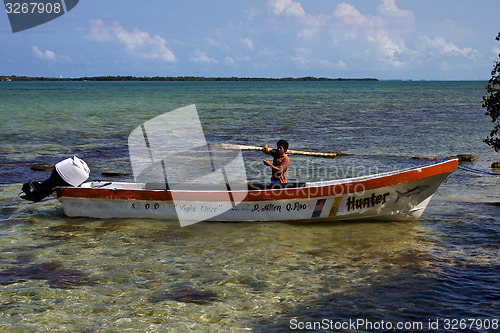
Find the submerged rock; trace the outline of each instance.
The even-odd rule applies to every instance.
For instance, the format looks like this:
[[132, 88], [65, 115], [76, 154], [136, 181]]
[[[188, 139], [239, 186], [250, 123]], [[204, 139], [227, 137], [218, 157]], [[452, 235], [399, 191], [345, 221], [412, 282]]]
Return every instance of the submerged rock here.
[[30, 168], [35, 171], [52, 171], [54, 169], [54, 165], [48, 164], [34, 164], [36, 165], [32, 165]]
[[474, 162], [477, 160], [477, 156], [474, 154], [459, 154], [457, 155], [446, 157], [446, 159], [451, 159], [458, 158], [459, 162]]
[[155, 294], [151, 299], [152, 302], [160, 302], [166, 300], [174, 300], [179, 302], [188, 303], [192, 303], [201, 305], [210, 303], [216, 301], [221, 301], [220, 297], [215, 293], [211, 291], [191, 289], [179, 289], [175, 290], [162, 292]]
[[412, 159], [419, 160], [424, 160], [435, 161], [439, 161], [440, 159], [436, 157], [425, 157], [417, 156], [413, 156]]
[[65, 269], [61, 263], [57, 262], [45, 262], [47, 263], [33, 264], [22, 267], [13, 267], [0, 271], [0, 285], [6, 285], [24, 282], [28, 280], [46, 280], [48, 285], [53, 288], [70, 289], [76, 286], [80, 286], [89, 284], [90, 280], [86, 274], [80, 271], [71, 269]]
[[132, 175], [130, 173], [118, 172], [108, 172], [104, 171], [100, 173], [102, 174], [100, 175], [107, 177], [124, 177]]
[[494, 162], [491, 166], [491, 168], [498, 169], [500, 169], [500, 161], [496, 161], [498, 162]]

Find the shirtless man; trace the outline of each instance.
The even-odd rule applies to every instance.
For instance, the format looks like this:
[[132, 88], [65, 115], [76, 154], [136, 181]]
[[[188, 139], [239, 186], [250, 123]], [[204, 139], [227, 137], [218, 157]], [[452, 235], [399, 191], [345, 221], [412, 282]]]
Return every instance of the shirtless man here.
[[264, 165], [271, 167], [272, 171], [271, 182], [272, 184], [277, 183], [287, 183], [286, 172], [290, 162], [288, 157], [286, 153], [288, 149], [288, 142], [285, 140], [279, 140], [277, 143], [277, 149], [269, 150], [268, 144], [264, 145], [263, 150], [264, 153], [273, 157], [273, 161], [272, 163], [268, 160], [263, 161]]

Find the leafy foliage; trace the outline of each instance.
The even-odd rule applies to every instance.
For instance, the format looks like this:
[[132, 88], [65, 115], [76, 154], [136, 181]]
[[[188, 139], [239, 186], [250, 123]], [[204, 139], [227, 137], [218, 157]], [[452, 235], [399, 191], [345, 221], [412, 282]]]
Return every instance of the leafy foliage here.
[[[484, 114], [490, 116], [492, 121], [495, 125], [489, 136], [486, 137], [483, 141], [490, 146], [494, 148], [497, 153], [500, 149], [500, 61], [496, 61], [493, 69], [491, 72], [492, 76], [487, 85], [486, 89], [489, 95], [483, 97], [482, 102], [482, 106], [486, 108], [487, 112]], [[500, 41], [500, 34], [499, 32], [495, 40]]]

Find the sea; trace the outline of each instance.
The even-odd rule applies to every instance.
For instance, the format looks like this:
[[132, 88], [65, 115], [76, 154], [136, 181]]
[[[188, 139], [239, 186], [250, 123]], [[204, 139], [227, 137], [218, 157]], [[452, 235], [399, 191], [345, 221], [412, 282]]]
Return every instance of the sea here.
[[[268, 82], [0, 82], [0, 331], [5, 332], [401, 332], [500, 332], [500, 171], [490, 168], [492, 163], [500, 160], [500, 154], [482, 142], [493, 127], [481, 104], [487, 82], [388, 81]], [[195, 103], [207, 142], [274, 147], [279, 139], [287, 139], [292, 150], [346, 153], [335, 158], [290, 155], [289, 181], [314, 181], [352, 177], [424, 165], [460, 154], [475, 154], [478, 160], [464, 163], [440, 186], [421, 218], [414, 222], [387, 222], [365, 221], [310, 223], [265, 222], [231, 223], [202, 222], [182, 228], [177, 221], [137, 219], [99, 219], [67, 217], [55, 196], [34, 204], [20, 198], [22, 183], [47, 179], [51, 171], [35, 171], [33, 167], [54, 164], [73, 155], [85, 160], [91, 170], [90, 180], [133, 181], [128, 148], [128, 135], [136, 128], [153, 117]], [[263, 165], [263, 152], [248, 150], [242, 153], [249, 181], [268, 182], [271, 170]]]

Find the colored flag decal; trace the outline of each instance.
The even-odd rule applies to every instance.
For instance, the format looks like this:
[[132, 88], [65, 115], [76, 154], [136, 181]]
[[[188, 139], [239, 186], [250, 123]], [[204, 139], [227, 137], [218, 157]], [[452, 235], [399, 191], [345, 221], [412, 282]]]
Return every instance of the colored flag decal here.
[[324, 207], [324, 205], [326, 201], [326, 199], [319, 199], [316, 204], [313, 214], [312, 213], [312, 218], [316, 218], [320, 217], [321, 214]]
[[337, 213], [341, 202], [342, 201], [342, 197], [336, 197], [332, 205], [329, 215], [329, 217], [336, 216]]

